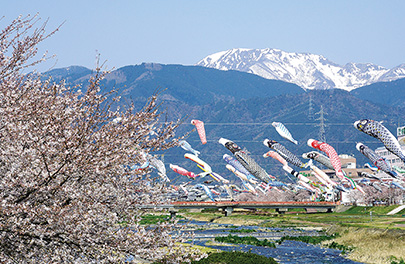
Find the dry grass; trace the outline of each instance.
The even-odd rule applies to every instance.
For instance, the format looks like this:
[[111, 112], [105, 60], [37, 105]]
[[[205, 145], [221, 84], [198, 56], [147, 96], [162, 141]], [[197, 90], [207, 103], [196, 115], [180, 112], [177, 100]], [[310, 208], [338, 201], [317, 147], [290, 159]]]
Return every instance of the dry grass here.
[[263, 220], [255, 219], [244, 219], [225, 217], [223, 217], [221, 218], [216, 219], [212, 222], [219, 224], [231, 224], [236, 226], [247, 225], [258, 225], [263, 222]]
[[196, 245], [192, 245], [185, 243], [177, 243], [187, 250], [187, 249], [191, 251], [196, 250], [202, 253], [217, 253], [222, 251], [218, 249], [212, 249], [214, 248], [207, 247]]
[[216, 218], [219, 218], [223, 216], [222, 214], [218, 213], [181, 213], [179, 214], [185, 217], [185, 218], [194, 220], [199, 221], [213, 222]]
[[394, 256], [399, 259], [401, 258], [405, 259], [405, 231], [392, 229], [370, 229], [350, 227], [335, 227], [329, 228], [328, 232], [333, 233], [339, 233], [341, 237], [334, 239], [337, 243], [355, 247], [355, 250], [348, 255], [349, 258], [353, 260], [365, 263], [371, 263], [380, 264], [391, 263], [390, 257]]

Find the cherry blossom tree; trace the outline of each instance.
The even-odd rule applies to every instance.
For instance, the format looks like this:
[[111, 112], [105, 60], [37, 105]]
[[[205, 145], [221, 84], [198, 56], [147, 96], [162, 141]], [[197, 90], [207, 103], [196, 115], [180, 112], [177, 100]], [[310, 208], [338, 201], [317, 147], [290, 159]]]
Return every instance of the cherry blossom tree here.
[[380, 187], [381, 191], [371, 186], [367, 185], [363, 185], [362, 187], [365, 192], [365, 195], [355, 190], [353, 190], [348, 193], [348, 197], [352, 203], [357, 204], [363, 204], [370, 205], [382, 203], [386, 205], [397, 204], [402, 203], [403, 199], [404, 191], [399, 188], [392, 187], [386, 184], [382, 185], [381, 183], [375, 183]]
[[308, 190], [298, 190], [294, 198], [294, 201], [300, 201], [298, 202], [306, 201], [310, 201], [311, 194], [310, 193]]
[[[236, 195], [235, 201], [254, 201], [263, 202], [267, 201], [276, 202], [282, 202], [295, 200], [296, 194], [290, 191], [284, 191], [280, 190], [270, 189], [264, 195], [262, 192], [258, 192], [257, 195], [256, 195], [252, 193], [243, 193]], [[308, 193], [305, 197], [309, 197]]]
[[140, 214], [137, 205], [161, 203], [164, 183], [152, 178], [147, 172], [130, 170], [130, 166], [141, 162], [145, 154], [152, 155], [155, 151], [164, 150], [177, 145], [178, 140], [174, 134], [179, 122], [161, 122], [161, 113], [156, 103], [157, 97], [153, 95], [143, 109], [136, 112], [133, 106], [129, 106], [124, 110], [111, 108], [111, 102], [120, 100], [112, 94], [101, 94], [100, 81], [106, 76], [98, 68], [86, 87], [70, 87], [64, 82], [55, 83], [35, 73], [31, 68], [48, 56], [37, 58], [37, 45], [54, 33], [45, 34], [45, 24], [36, 29], [39, 20], [37, 16], [17, 17], [0, 34], [0, 249], [0, 263], [11, 263], [122, 262], [131, 256], [152, 260], [164, 259], [172, 264], [192, 258], [193, 252], [185, 252], [183, 248], [174, 244], [182, 238], [173, 236], [171, 232], [177, 225], [165, 222], [148, 229], [139, 224]]

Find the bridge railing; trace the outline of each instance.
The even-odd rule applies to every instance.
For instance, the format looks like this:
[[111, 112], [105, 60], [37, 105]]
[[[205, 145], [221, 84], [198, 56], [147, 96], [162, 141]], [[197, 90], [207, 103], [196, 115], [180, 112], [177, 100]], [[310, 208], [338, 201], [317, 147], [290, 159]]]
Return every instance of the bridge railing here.
[[232, 201], [226, 202], [223, 201], [219, 202], [213, 202], [209, 201], [201, 202], [191, 202], [181, 201], [179, 202], [172, 202], [171, 205], [178, 207], [182, 207], [193, 206], [197, 207], [201, 206], [212, 207], [222, 207], [226, 206], [237, 207], [253, 206], [258, 207], [265, 207], [269, 206], [270, 207], [283, 206], [290, 207], [294, 206], [301, 207], [331, 207], [329, 206], [335, 207], [341, 203], [329, 202], [259, 202], [255, 201], [239, 202]]
[[277, 212], [281, 214], [285, 213], [288, 209], [297, 208], [303, 208], [307, 210], [311, 208], [314, 209], [323, 209], [327, 212], [331, 212], [340, 204], [333, 202], [258, 202], [254, 201], [244, 202], [210, 202], [175, 202], [171, 203], [172, 207], [176, 209], [207, 208], [215, 208], [222, 209], [225, 213], [226, 216], [229, 216], [235, 208], [253, 209], [266, 208], [271, 208], [276, 209]]
[[235, 208], [254, 209], [265, 208], [269, 208], [276, 209], [277, 212], [281, 213], [285, 213], [288, 209], [297, 208], [303, 208], [307, 210], [311, 208], [314, 209], [326, 209], [326, 212], [331, 212], [341, 203], [329, 202], [259, 202], [255, 201], [239, 202], [232, 201], [210, 202], [212, 201], [196, 202], [180, 201], [178, 202], [173, 202], [169, 204], [147, 205], [138, 206], [137, 209], [169, 209], [169, 212], [174, 216], [178, 209], [189, 209], [198, 208], [196, 209], [213, 208], [222, 209], [225, 213], [226, 216], [228, 216], [232, 213]]

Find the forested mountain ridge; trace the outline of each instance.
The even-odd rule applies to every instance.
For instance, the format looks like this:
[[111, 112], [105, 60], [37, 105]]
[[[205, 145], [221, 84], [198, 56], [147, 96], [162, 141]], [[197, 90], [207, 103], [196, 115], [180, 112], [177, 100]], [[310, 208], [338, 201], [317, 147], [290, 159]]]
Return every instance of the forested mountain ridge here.
[[[374, 149], [382, 145], [379, 141], [356, 130], [353, 126], [354, 121], [365, 118], [381, 121], [395, 135], [397, 124], [405, 124], [405, 112], [397, 107], [362, 99], [363, 95], [338, 89], [305, 91], [296, 85], [265, 79], [251, 74], [234, 71], [222, 71], [194, 66], [144, 64], [136, 66], [129, 66], [121, 68], [107, 75], [103, 85], [105, 90], [117, 89], [124, 98], [123, 102], [133, 101], [138, 106], [142, 106], [146, 99], [158, 89], [165, 90], [160, 93], [161, 109], [165, 110], [169, 119], [185, 118], [178, 131], [179, 136], [195, 128], [190, 123], [190, 119], [199, 119], [205, 122], [208, 143], [204, 146], [200, 142], [197, 133], [191, 133], [187, 140], [192, 146], [201, 152], [201, 159], [209, 163], [215, 171], [232, 178], [232, 174], [226, 170], [222, 155], [231, 153], [217, 142], [222, 137], [232, 140], [243, 148], [247, 149], [256, 160], [271, 174], [286, 176], [278, 163], [263, 158], [262, 154], [270, 150], [261, 143], [266, 138], [277, 140], [293, 153], [300, 157], [302, 153], [313, 150], [305, 144], [308, 138], [319, 139], [320, 110], [322, 106], [324, 112], [325, 132], [326, 141], [340, 153], [354, 155], [358, 160], [358, 165], [364, 164], [367, 160], [355, 148], [356, 142], [362, 142]], [[55, 81], [65, 77], [69, 83], [86, 85], [92, 71], [77, 67], [69, 69], [60, 69], [48, 73]], [[185, 151], [179, 147], [163, 153], [165, 163], [177, 164], [199, 173], [197, 165], [183, 157]], [[297, 146], [280, 137], [271, 125], [273, 121], [283, 122], [299, 142]], [[169, 178], [177, 175], [168, 169]], [[390, 96], [387, 91], [383, 96]], [[397, 93], [397, 98], [402, 95]]]

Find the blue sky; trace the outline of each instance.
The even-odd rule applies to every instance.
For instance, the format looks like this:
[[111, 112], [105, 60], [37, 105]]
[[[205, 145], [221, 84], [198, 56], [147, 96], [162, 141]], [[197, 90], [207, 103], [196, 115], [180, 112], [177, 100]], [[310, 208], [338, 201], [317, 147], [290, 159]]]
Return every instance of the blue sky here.
[[342, 65], [348, 62], [368, 62], [390, 68], [405, 62], [405, 1], [344, 0], [340, 1], [309, 0], [289, 1], [251, 0], [247, 1], [233, 0], [137, 0], [115, 1], [100, 0], [96, 1], [76, 0], [63, 1], [23, 0], [8, 1], [2, 0], [0, 29], [19, 15], [34, 14], [38, 13], [43, 20], [49, 19], [48, 28], [49, 32], [64, 22], [59, 32], [41, 45], [41, 50], [48, 50], [50, 54], [54, 54], [58, 57], [43, 68], [54, 64], [56, 68], [77, 65], [94, 68], [97, 52], [101, 54], [102, 61], [106, 60], [106, 67], [115, 68], [147, 62], [192, 65], [204, 57], [213, 53], [233, 48], [275, 48], [290, 52], [307, 52], [322, 55], [332, 61]]

